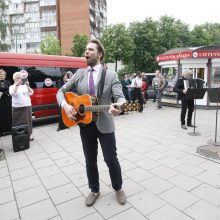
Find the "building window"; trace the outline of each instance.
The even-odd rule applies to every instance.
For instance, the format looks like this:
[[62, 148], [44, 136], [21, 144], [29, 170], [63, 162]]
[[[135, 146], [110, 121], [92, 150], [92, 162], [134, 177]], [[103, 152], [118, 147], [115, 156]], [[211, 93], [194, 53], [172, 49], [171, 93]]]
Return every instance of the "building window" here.
[[211, 74], [211, 88], [215, 88], [220, 87], [220, 65], [216, 66], [213, 66]]

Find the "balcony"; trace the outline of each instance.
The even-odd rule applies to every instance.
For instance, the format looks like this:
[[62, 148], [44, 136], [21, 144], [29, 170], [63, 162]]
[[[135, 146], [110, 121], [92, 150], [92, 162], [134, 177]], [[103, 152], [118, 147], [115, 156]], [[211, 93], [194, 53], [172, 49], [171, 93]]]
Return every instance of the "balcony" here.
[[49, 1], [50, 2], [46, 1], [40, 1], [40, 7], [45, 6], [57, 5], [56, 4], [56, 0], [51, 1], [53, 0]]
[[23, 3], [29, 3], [32, 2], [30, 3], [36, 2], [40, 2], [40, 0], [23, 0]]
[[46, 21], [45, 20], [41, 20], [40, 22], [40, 26], [41, 28], [48, 27], [53, 27], [57, 26], [57, 24], [56, 20]]
[[8, 14], [11, 15], [17, 15], [25, 13], [24, 12], [24, 8], [22, 7], [18, 8], [11, 8], [8, 10]]

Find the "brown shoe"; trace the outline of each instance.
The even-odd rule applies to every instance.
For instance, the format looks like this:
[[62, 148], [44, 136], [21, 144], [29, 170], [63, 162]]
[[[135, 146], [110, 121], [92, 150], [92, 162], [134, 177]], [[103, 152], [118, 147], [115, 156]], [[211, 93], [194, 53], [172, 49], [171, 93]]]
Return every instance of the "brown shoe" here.
[[32, 140], [33, 142], [34, 138], [31, 134], [30, 139], [31, 142]]
[[187, 129], [187, 126], [185, 125], [181, 125], [182, 130], [183, 129]]
[[92, 206], [95, 202], [98, 197], [99, 197], [100, 193], [101, 192], [96, 193], [93, 192], [89, 193], [89, 194], [86, 199], [85, 202], [86, 206]]
[[118, 190], [120, 191], [116, 191], [116, 197], [118, 202], [122, 205], [126, 204], [126, 196], [124, 191], [122, 190]]

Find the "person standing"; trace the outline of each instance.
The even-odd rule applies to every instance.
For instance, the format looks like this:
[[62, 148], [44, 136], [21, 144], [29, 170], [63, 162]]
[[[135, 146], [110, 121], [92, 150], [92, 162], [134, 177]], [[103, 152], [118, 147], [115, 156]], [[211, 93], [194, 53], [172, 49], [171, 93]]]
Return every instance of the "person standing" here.
[[156, 97], [158, 104], [156, 109], [158, 110], [162, 108], [162, 104], [161, 100], [162, 98], [164, 88], [166, 83], [165, 84], [165, 80], [163, 76], [162, 75], [159, 70], [156, 70], [154, 80], [153, 78], [152, 84], [154, 91], [155, 89]]
[[142, 77], [141, 72], [138, 71], [137, 74], [137, 76], [133, 79], [130, 87], [134, 89], [133, 92], [132, 100], [134, 103], [137, 99], [138, 100], [140, 107], [140, 108], [139, 112], [143, 112], [143, 108], [144, 100], [141, 90], [142, 86]]
[[129, 87], [129, 84], [130, 86], [131, 82], [127, 74], [126, 73], [123, 77], [123, 79], [121, 81], [123, 93], [127, 101], [130, 102], [131, 100], [130, 101], [129, 89], [128, 91]]
[[147, 92], [148, 88], [147, 76], [145, 76], [145, 73], [142, 73], [142, 85], [141, 90], [145, 105], [146, 103], [147, 105], [148, 96]]
[[[57, 87], [60, 88], [67, 82], [68, 82], [70, 78], [71, 78], [73, 74], [70, 74], [66, 72], [63, 72], [61, 76], [61, 79], [58, 83]], [[59, 118], [57, 131], [63, 130], [63, 129], [67, 128], [63, 122], [61, 111], [61, 108], [59, 108]]]
[[12, 122], [13, 126], [21, 124], [24, 125], [28, 125], [28, 129], [31, 141], [35, 139], [33, 137], [32, 134], [32, 106], [30, 97], [34, 92], [32, 88], [30, 88], [27, 78], [23, 78], [24, 73], [27, 77], [28, 75], [27, 71], [23, 70], [20, 72], [15, 72], [13, 75], [14, 84], [9, 87], [9, 92], [12, 97]]
[[12, 110], [11, 112], [12, 106], [11, 101], [11, 97], [9, 93], [10, 82], [7, 80], [6, 79], [6, 72], [2, 69], [0, 69], [0, 136], [6, 133], [7, 133], [11, 132], [12, 116]]
[[[184, 70], [183, 75], [182, 73], [182, 78], [178, 79], [173, 89], [173, 91], [177, 93], [177, 99], [180, 100], [181, 100], [181, 106], [182, 104], [181, 111], [180, 119], [181, 123], [181, 128], [183, 129], [187, 129], [187, 127], [194, 127], [194, 125], [192, 125], [192, 116], [194, 109], [194, 99], [187, 99], [186, 96], [187, 88], [184, 88], [184, 80], [189, 80], [190, 82], [191, 76], [191, 71], [189, 70]], [[188, 108], [187, 121], [187, 125], [186, 127], [185, 123], [185, 119], [187, 110]]]
[[[104, 48], [99, 40], [93, 39], [86, 45], [85, 54], [86, 61], [89, 67], [85, 69], [79, 69], [74, 75], [63, 87], [58, 90], [57, 96], [57, 100], [60, 106], [62, 106], [67, 116], [71, 120], [76, 120], [77, 113], [73, 106], [67, 103], [64, 94], [66, 91], [71, 91], [74, 87], [79, 95], [88, 94], [92, 96], [99, 94], [99, 83], [105, 74], [103, 93], [100, 97], [98, 95], [98, 101], [100, 105], [110, 105], [109, 112], [100, 112], [98, 120], [94, 121], [89, 124], [80, 124], [79, 127], [83, 150], [85, 158], [87, 175], [89, 187], [91, 191], [85, 201], [86, 206], [90, 206], [94, 204], [100, 193], [99, 175], [97, 163], [98, 147], [98, 139], [100, 143], [105, 161], [109, 169], [112, 186], [116, 193], [116, 197], [118, 201], [122, 205], [126, 203], [126, 195], [122, 188], [122, 179], [121, 168], [117, 156], [117, 152], [115, 134], [115, 127], [112, 115], [117, 115], [121, 112], [115, 106], [123, 104], [127, 101], [126, 100], [123, 94], [121, 84], [116, 73], [109, 70], [108, 69], [103, 71], [103, 66], [100, 64], [104, 57]], [[113, 96], [117, 103], [111, 103], [111, 97]]]

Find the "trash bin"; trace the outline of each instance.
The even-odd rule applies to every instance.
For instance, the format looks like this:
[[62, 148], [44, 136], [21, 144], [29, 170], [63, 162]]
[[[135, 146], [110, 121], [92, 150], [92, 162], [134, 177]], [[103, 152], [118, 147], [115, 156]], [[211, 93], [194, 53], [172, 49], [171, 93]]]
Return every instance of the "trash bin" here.
[[28, 125], [17, 125], [12, 127], [12, 138], [13, 148], [14, 152], [16, 152], [28, 149], [30, 146], [30, 135], [28, 131]]

